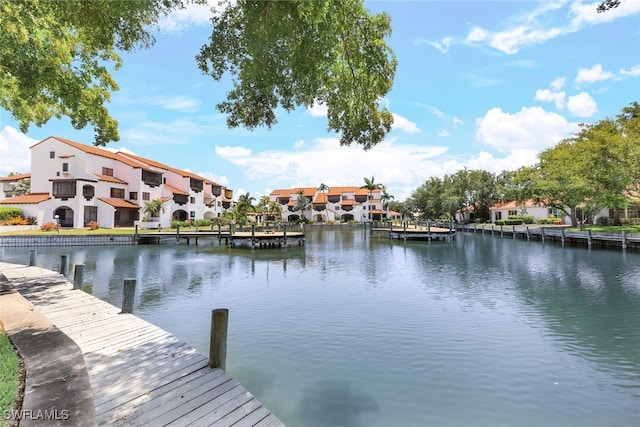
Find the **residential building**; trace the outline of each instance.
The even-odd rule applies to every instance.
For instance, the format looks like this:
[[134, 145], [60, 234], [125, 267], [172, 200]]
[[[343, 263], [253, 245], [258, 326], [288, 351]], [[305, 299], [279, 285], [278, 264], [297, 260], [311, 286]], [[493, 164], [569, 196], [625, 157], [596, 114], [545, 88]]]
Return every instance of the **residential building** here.
[[14, 196], [14, 192], [19, 185], [21, 181], [25, 180], [29, 180], [31, 177], [29, 173], [24, 173], [22, 174], [15, 174], [10, 176], [4, 177], [0, 177], [0, 198], [8, 198]]
[[[31, 194], [0, 200], [0, 205], [22, 208], [24, 216], [34, 216], [40, 224], [57, 221], [62, 227], [82, 228], [92, 221], [98, 222], [101, 227], [108, 228], [132, 226], [139, 222], [144, 226], [146, 220], [154, 219], [153, 226], [169, 227], [172, 220], [207, 219], [217, 218], [225, 210], [232, 206], [233, 191], [198, 175], [122, 151], [115, 152], [52, 136], [41, 141], [31, 147]], [[158, 218], [144, 218], [145, 202], [161, 199], [163, 209]]]
[[[301, 187], [286, 189], [277, 189], [272, 191], [269, 196], [271, 201], [281, 205], [281, 220], [291, 222], [303, 218], [317, 222], [342, 222], [353, 221], [362, 222], [377, 221], [400, 216], [395, 212], [387, 212], [381, 200], [382, 190], [378, 189], [370, 191], [365, 188], [350, 186], [336, 186], [322, 192], [314, 187]], [[301, 210], [297, 200], [302, 196], [306, 197], [309, 202], [305, 209]]]

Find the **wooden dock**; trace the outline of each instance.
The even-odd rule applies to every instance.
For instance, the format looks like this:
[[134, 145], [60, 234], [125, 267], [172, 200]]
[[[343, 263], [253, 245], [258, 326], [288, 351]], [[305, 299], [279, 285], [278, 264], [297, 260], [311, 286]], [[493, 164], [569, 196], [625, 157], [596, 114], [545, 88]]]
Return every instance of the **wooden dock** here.
[[217, 231], [186, 231], [178, 230], [176, 231], [160, 231], [148, 232], [137, 234], [137, 242], [140, 244], [158, 244], [164, 242], [174, 242], [179, 243], [182, 241], [189, 245], [192, 241], [196, 244], [201, 240], [209, 240], [233, 247], [245, 247], [254, 249], [273, 248], [282, 248], [300, 246], [305, 245], [305, 232], [269, 231], [236, 231], [232, 233]]
[[406, 240], [440, 241], [452, 241], [455, 236], [455, 230], [449, 228], [445, 228], [433, 226], [412, 226], [375, 227], [371, 228], [371, 236], [376, 237], [387, 237], [393, 239]]
[[208, 368], [208, 358], [173, 335], [131, 314], [120, 314], [121, 310], [81, 290], [73, 290], [72, 284], [62, 275], [49, 270], [12, 264], [0, 263], [0, 270], [20, 293], [38, 309], [59, 329], [76, 342], [82, 351], [94, 396], [96, 417], [98, 425], [119, 426], [234, 426], [238, 427], [257, 426], [262, 427], [285, 426], [282, 422], [266, 408], [246, 389], [222, 369]]
[[636, 234], [628, 234], [624, 232], [618, 233], [609, 233], [591, 232], [590, 230], [582, 231], [571, 230], [566, 226], [538, 226], [534, 225], [504, 226], [470, 224], [456, 226], [458, 230], [466, 232], [491, 235], [493, 236], [534, 241], [559, 243], [563, 245], [576, 246], [608, 248], [616, 248], [624, 250], [631, 249], [640, 250], [640, 235]]

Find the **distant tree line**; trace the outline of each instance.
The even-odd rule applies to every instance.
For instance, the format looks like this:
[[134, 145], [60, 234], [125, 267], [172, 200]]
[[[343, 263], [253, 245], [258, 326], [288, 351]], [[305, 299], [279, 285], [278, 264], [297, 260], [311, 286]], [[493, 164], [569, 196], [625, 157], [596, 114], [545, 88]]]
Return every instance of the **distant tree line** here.
[[571, 218], [573, 225], [577, 225], [579, 210], [592, 214], [604, 208], [621, 209], [640, 201], [640, 104], [634, 101], [614, 118], [608, 118], [593, 124], [581, 124], [580, 129], [576, 134], [541, 152], [535, 165], [496, 174], [487, 171], [466, 169], [441, 177], [430, 177], [403, 202], [391, 202], [390, 208], [406, 214], [416, 215], [423, 220], [446, 220], [455, 219], [457, 214], [464, 218], [465, 213], [472, 212], [475, 219], [486, 221], [490, 219], [490, 207], [500, 202], [515, 201], [522, 206], [527, 199], [554, 208]]

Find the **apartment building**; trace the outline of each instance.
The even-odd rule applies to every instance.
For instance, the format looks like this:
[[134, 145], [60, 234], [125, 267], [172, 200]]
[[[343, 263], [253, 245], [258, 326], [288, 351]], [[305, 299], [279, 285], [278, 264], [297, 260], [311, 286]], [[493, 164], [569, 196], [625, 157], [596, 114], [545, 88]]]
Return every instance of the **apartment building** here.
[[[314, 187], [300, 187], [288, 189], [277, 189], [272, 191], [269, 196], [271, 201], [281, 205], [281, 220], [286, 221], [295, 221], [303, 218], [317, 222], [333, 221], [338, 222], [354, 221], [361, 222], [378, 221], [400, 215], [394, 212], [387, 212], [381, 199], [382, 190], [378, 189], [370, 191], [365, 188], [351, 186], [342, 186], [338, 187], [330, 187], [325, 191], [320, 191]], [[298, 202], [304, 196], [309, 203], [302, 209], [303, 204]]]
[[[53, 136], [41, 141], [31, 147], [31, 194], [1, 199], [0, 206], [9, 206], [21, 208], [24, 216], [34, 216], [40, 225], [46, 222], [57, 222], [63, 227], [82, 228], [92, 221], [97, 221], [103, 228], [130, 227], [137, 223], [153, 222], [154, 226], [169, 227], [172, 220], [205, 219], [217, 218], [224, 211], [232, 206], [233, 191], [198, 175], [122, 151], [115, 152]], [[162, 200], [162, 208], [158, 218], [144, 218], [145, 201]]]

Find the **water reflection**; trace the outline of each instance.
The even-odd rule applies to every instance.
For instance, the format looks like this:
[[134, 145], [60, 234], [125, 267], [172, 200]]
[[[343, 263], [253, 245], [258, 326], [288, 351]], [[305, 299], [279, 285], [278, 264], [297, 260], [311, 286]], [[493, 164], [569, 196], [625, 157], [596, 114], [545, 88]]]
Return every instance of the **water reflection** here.
[[[230, 308], [228, 370], [291, 426], [389, 426], [460, 425], [524, 426], [555, 425], [571, 426], [640, 425], [640, 254], [562, 247], [558, 245], [462, 233], [452, 242], [406, 242], [370, 238], [362, 228], [326, 229], [310, 231], [304, 247], [268, 250], [232, 249], [212, 244], [93, 248], [38, 248], [38, 265], [57, 270], [60, 253], [70, 253], [71, 263], [85, 263], [85, 281], [94, 294], [119, 306], [124, 278], [137, 278], [136, 314], [174, 333], [206, 354], [211, 310], [218, 307]], [[27, 263], [28, 248], [3, 248], [3, 260]]]

